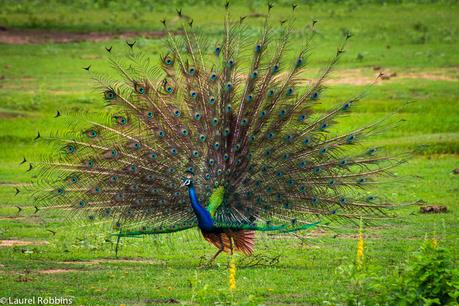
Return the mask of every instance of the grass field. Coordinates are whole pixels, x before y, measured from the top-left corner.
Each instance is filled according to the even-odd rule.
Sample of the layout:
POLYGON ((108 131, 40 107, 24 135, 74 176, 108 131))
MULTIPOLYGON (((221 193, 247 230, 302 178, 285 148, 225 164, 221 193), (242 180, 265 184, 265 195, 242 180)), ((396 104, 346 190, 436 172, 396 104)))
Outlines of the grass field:
MULTIPOLYGON (((76 304, 162 304, 175 303, 263 305, 296 304, 358 304, 358 295, 348 300, 348 292, 360 288, 340 272, 355 261, 358 227, 341 228, 335 224, 300 234, 302 239, 293 236, 279 237, 259 237, 256 256, 280 257, 276 265, 248 267, 238 255, 237 289, 231 293, 228 288, 227 256, 220 256, 214 268, 198 269, 203 256, 210 256, 215 250, 194 230, 178 235, 121 240, 119 259, 115 258, 114 244, 116 240, 110 233, 89 229, 59 230, 63 225, 53 224, 55 235, 46 230, 46 221, 35 215, 32 201, 25 191, 15 197, 15 189, 31 181, 28 164, 19 165, 24 156, 32 162, 47 152, 48 146, 33 140, 39 130, 43 134, 67 128, 64 122, 53 118, 58 109, 64 115, 85 111, 104 113, 104 102, 83 68, 91 63, 93 70, 109 72, 104 47, 111 46, 119 55, 128 50, 123 40, 113 39, 105 41, 85 41, 62 44, 56 43, 20 44, 0 43, 0 297, 27 297, 40 296, 71 297, 76 304), (19 214, 16 205, 24 208, 19 214)), ((380 277, 388 276, 407 261, 427 237, 437 236, 441 245, 451 250, 456 264, 459 257, 459 176, 452 173, 459 165, 459 6, 455 1, 439 3, 361 4, 355 2, 300 5, 297 10, 296 38, 301 39, 312 19, 318 19, 319 34, 315 42, 308 75, 314 75, 334 54, 343 32, 350 31, 354 34, 345 55, 330 79, 329 88, 317 110, 323 110, 355 92, 361 91, 380 71, 397 74, 387 80, 379 81, 350 116, 341 120, 343 130, 356 127, 397 111, 395 118, 403 120, 400 124, 371 140, 370 144, 385 147, 392 152, 412 151, 407 162, 396 169, 389 183, 380 185, 377 191, 396 204, 423 203, 448 206, 448 214, 420 214, 418 205, 403 205, 392 212, 396 217, 365 229, 365 266, 374 267, 380 277)), ((164 2, 156 4, 136 1, 129 5, 122 2, 85 2, 67 5, 57 1, 47 6, 40 1, 17 2, 0 0, 0 26, 10 29, 47 31, 58 30, 72 32, 105 31, 161 31, 160 19, 166 17, 173 25, 175 8, 164 2)), ((220 5, 198 3, 179 6, 210 39, 220 34, 223 11, 220 5)), ((158 59, 162 49, 161 40, 138 37, 136 46, 158 59)), ((232 12, 236 16, 265 11, 261 1, 248 6, 237 1, 232 12)), ((280 20, 290 11, 289 5, 277 5, 273 11, 273 20, 280 20)), ((261 26, 261 19, 249 18, 248 23, 255 28, 261 26)))

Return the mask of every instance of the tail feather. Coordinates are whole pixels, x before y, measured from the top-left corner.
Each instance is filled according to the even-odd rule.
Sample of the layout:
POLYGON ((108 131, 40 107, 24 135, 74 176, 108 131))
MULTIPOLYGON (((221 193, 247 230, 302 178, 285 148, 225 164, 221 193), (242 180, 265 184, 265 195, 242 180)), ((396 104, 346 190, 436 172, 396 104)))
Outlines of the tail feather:
MULTIPOLYGON (((33 171, 40 170, 37 201, 42 206, 71 208, 70 218, 110 221, 124 233, 160 233, 185 229, 197 225, 186 190, 180 187, 185 172, 194 174, 193 180, 201 204, 206 205, 214 189, 224 185, 224 201, 216 210, 215 221, 227 230, 220 236, 207 236, 212 243, 223 237, 226 251, 231 238, 243 253, 252 253, 254 232, 235 229, 279 230, 308 228, 322 218, 383 217, 383 203, 359 195, 360 190, 375 183, 377 176, 388 172, 401 161, 398 157, 378 157, 376 150, 358 149, 358 144, 367 137, 379 132, 384 124, 383 119, 350 132, 329 130, 341 115, 348 114, 362 97, 363 93, 341 101, 338 106, 322 114, 315 111, 314 106, 321 100, 327 78, 342 56, 348 35, 330 62, 311 85, 304 86, 301 77, 305 70, 315 32, 314 27, 304 43, 299 42, 294 33, 294 11, 290 20, 274 30, 268 10, 263 29, 255 39, 243 19, 232 21, 227 6, 223 35, 218 41, 209 41, 188 24, 184 24, 181 37, 168 29, 167 50, 156 65, 134 45, 130 45, 127 58, 116 58, 116 49, 109 53, 109 61, 117 75, 113 80, 88 70, 97 82, 108 107, 108 115, 101 117, 91 113, 71 127, 73 134, 57 135, 47 138, 42 135, 38 141, 49 140, 58 144, 56 156, 39 163, 33 171), (298 43, 302 46, 291 64, 285 59, 286 51, 298 43)), ((64 120, 62 115, 55 120, 64 120)))
POLYGON ((222 249, 225 253, 230 253, 234 251, 239 251, 246 255, 251 255, 254 249, 255 231, 247 230, 225 230, 225 231, 214 233, 206 232, 202 232, 205 239, 219 249, 222 249))

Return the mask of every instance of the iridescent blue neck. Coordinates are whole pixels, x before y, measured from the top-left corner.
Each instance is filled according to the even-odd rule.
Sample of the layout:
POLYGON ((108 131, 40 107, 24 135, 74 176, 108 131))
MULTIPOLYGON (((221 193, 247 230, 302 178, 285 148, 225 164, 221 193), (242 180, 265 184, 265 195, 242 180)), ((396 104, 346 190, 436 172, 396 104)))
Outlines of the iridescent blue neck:
POLYGON ((191 203, 192 208, 195 213, 198 220, 198 225, 200 229, 206 231, 210 231, 214 229, 214 225, 213 220, 210 214, 207 210, 208 209, 203 208, 199 202, 198 199, 194 186, 192 184, 188 186, 188 192, 191 203))

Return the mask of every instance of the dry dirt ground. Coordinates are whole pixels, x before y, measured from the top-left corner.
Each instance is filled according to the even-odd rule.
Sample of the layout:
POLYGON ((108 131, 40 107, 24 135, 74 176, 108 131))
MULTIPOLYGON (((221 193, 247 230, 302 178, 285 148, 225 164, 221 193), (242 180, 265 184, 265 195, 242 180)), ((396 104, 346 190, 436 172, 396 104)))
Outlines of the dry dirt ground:
POLYGON ((0 240, 0 247, 5 247, 22 246, 35 245, 39 245, 48 244, 48 242, 46 241, 35 241, 17 240, 0 240))
POLYGON ((118 38, 122 39, 126 39, 134 37, 156 38, 160 38, 166 35, 166 32, 160 31, 138 32, 122 32, 118 33, 102 32, 70 32, 50 30, 28 29, 14 29, 0 28, 0 43, 11 44, 30 44, 53 43, 65 43, 85 41, 101 41, 118 38))

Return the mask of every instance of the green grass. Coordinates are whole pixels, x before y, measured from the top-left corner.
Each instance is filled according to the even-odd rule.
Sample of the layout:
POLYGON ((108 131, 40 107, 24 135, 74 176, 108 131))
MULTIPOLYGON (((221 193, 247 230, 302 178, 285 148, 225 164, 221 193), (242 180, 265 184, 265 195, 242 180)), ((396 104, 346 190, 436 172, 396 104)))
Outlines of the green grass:
MULTIPOLYGON (((92 64, 92 70, 109 73, 109 66, 105 59, 104 46, 113 45, 117 55, 127 51, 123 41, 96 42, 30 45, 0 45, 0 131, 0 239, 30 240, 49 243, 29 246, 0 247, 0 296, 24 297, 43 296, 73 297, 76 304, 165 304, 171 299, 186 303, 212 304, 216 303, 255 304, 318 304, 329 301, 349 290, 349 283, 336 283, 338 267, 352 263, 355 257, 357 228, 330 226, 323 232, 303 233, 309 237, 304 241, 290 236, 279 239, 261 236, 257 243, 257 254, 280 257, 280 262, 274 266, 246 268, 240 265, 237 272, 237 290, 230 294, 227 282, 226 256, 221 256, 214 268, 202 270, 197 268, 202 257, 216 251, 193 230, 184 234, 121 240, 120 257, 139 261, 90 261, 114 258, 114 239, 107 230, 74 227, 72 231, 65 230, 60 223, 50 224, 58 230, 55 236, 45 230, 47 222, 33 215, 33 204, 25 192, 15 196, 15 187, 31 180, 26 165, 18 165, 24 156, 32 161, 47 153, 47 145, 32 141, 38 131, 44 133, 66 129, 65 121, 53 118, 57 109, 64 115, 87 111, 102 113, 104 103, 82 67, 92 64), (53 274, 39 273, 48 269, 71 269, 76 271, 53 274), (7 218, 16 215, 16 204, 25 208, 18 218, 7 218)), ((383 267, 388 273, 407 259, 421 244, 424 239, 435 231, 441 239, 440 244, 454 250, 459 250, 458 208, 459 176, 451 173, 459 165, 459 44, 458 37, 459 25, 457 4, 444 4, 358 5, 350 3, 303 5, 298 8, 298 39, 304 37, 299 27, 310 23, 311 18, 318 18, 320 34, 317 38, 309 74, 313 75, 332 55, 343 31, 349 28, 354 34, 347 52, 334 75, 338 80, 341 73, 351 73, 364 77, 371 77, 376 73, 371 68, 377 65, 396 72, 399 76, 375 86, 350 116, 342 119, 339 128, 350 129, 370 122, 399 110, 395 118, 404 120, 394 128, 370 140, 371 145, 384 146, 392 152, 412 151, 408 162, 397 168, 389 183, 378 186, 378 192, 394 203, 413 203, 420 200, 430 204, 448 205, 450 211, 445 214, 422 215, 417 205, 406 205, 392 212, 398 217, 367 228, 366 249, 366 264, 383 267), (433 78, 403 78, 408 73, 431 75, 435 72, 451 80, 440 80, 433 78)), ((30 0, 29 5, 8 3, 0 12, 0 25, 8 27, 54 29, 73 31, 114 30, 161 30, 159 19, 165 16, 172 20, 175 7, 158 4, 141 10, 137 1, 129 10, 117 3, 97 8, 88 3, 79 7, 56 3, 52 9, 30 0)), ((223 12, 220 6, 199 4, 195 6, 184 5, 184 13, 191 15, 210 39, 215 39, 223 12)), ((363 85, 331 85, 317 109, 323 110, 363 89, 363 85)), ((158 59, 162 49, 161 41, 139 38, 137 46, 158 59)), ((280 20, 290 8, 281 6, 274 10, 274 18, 280 20)), ((246 14, 250 10, 239 3, 234 7, 234 16, 246 14)), ((261 20, 249 20, 256 29, 261 20)))

